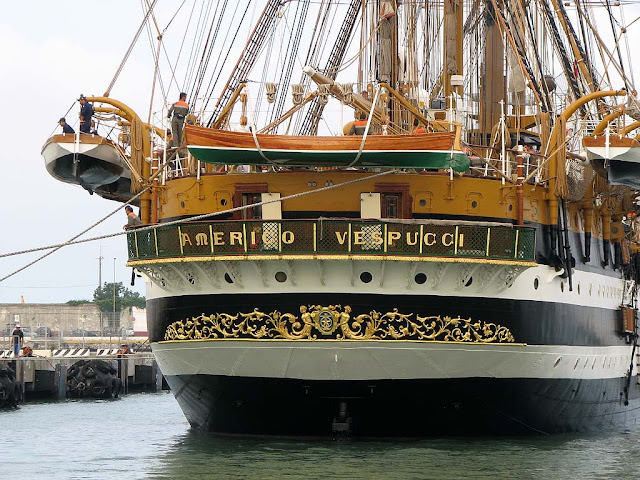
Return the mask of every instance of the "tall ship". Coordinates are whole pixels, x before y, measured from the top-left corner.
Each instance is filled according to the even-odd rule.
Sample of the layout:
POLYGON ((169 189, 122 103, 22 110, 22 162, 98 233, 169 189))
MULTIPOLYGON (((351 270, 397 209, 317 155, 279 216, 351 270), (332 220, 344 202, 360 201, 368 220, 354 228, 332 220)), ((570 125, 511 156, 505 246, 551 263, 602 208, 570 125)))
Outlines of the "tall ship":
POLYGON ((138 207, 142 224, 126 230, 129 264, 146 281, 149 340, 160 367, 191 427, 223 434, 250 435, 393 437, 482 434, 547 433, 624 427, 640 420, 637 335, 638 233, 635 217, 640 176, 640 119, 627 38, 630 33, 620 3, 476 0, 414 1, 373 0, 210 3, 193 0, 176 7, 165 31, 148 1, 142 25, 150 28, 155 65, 148 118, 142 119, 127 103, 105 95, 85 98, 94 108, 93 120, 112 129, 107 139, 91 133, 55 135, 42 147, 47 169, 58 180, 79 184, 93 194, 138 207), (171 37, 180 47, 178 58, 163 78, 163 63, 171 37), (177 22, 188 17, 186 32, 172 33, 177 22))

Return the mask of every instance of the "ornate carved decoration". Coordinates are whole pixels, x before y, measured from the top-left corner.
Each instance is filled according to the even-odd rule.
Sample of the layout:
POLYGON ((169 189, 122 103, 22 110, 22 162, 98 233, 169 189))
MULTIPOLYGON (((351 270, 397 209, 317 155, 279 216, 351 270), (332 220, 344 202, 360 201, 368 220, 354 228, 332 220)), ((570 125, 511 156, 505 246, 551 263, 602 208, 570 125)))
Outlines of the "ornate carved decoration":
POLYGON ((474 275, 474 283, 476 283, 478 292, 482 292, 488 288, 493 280, 499 272, 499 268, 498 268, 484 264, 482 264, 477 270, 474 275))
POLYGON ((252 262, 256 270, 260 277, 262 284, 264 287, 268 287, 269 285, 266 268, 263 261, 259 260, 257 260, 252 262))
POLYGON ((216 289, 222 288, 218 280, 219 274, 217 265, 213 262, 196 262, 194 264, 198 270, 210 285, 216 289))
POLYGON ((498 276, 497 290, 498 294, 506 289, 511 287, 517 278, 526 268, 518 266, 503 266, 498 276))
POLYGON ((433 271, 433 275, 430 275, 431 280, 430 283, 432 289, 436 290, 439 286, 450 264, 448 263, 435 263, 433 271))
POLYGON ((301 305, 299 316, 289 313, 282 313, 277 310, 267 314, 256 308, 250 313, 202 315, 172 323, 166 329, 164 340, 190 340, 230 338, 253 339, 315 340, 320 338, 336 340, 409 340, 475 343, 511 343, 515 341, 509 329, 497 324, 468 319, 437 316, 416 317, 412 319, 413 313, 405 314, 399 312, 397 308, 383 314, 374 310, 366 314, 362 314, 352 317, 352 311, 350 306, 331 305, 326 307, 318 305, 301 305))

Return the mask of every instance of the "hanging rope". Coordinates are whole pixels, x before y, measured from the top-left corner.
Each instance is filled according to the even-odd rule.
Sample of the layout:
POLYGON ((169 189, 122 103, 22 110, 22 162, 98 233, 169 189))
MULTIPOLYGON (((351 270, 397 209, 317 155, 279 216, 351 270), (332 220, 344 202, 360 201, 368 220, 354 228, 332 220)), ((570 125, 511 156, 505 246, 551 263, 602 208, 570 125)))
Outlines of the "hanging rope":
POLYGON ((362 153, 369 130, 373 117, 373 112, 374 114, 376 104, 380 93, 381 88, 378 86, 373 100, 366 127, 360 147, 357 155, 353 161, 349 164, 347 168, 351 167, 357 163, 362 153))
MULTIPOLYGON (((130 159, 131 157, 131 165, 136 172, 142 172, 142 168, 144 160, 143 146, 144 142, 143 135, 144 137, 144 127, 139 117, 135 117, 131 123, 130 130, 131 152, 130 159)), ((138 182, 131 182, 131 193, 138 193, 142 187, 138 182)))

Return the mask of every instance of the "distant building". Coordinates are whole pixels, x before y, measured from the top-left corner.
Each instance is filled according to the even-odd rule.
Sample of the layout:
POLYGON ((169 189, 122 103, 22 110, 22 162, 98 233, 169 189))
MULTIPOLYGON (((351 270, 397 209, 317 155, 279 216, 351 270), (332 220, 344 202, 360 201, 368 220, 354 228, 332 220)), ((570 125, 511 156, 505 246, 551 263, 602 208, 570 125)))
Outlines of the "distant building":
POLYGON ((133 307, 128 307, 117 313, 114 319, 112 312, 102 313, 95 304, 91 303, 78 305, 58 304, 23 303, 12 303, 8 304, 0 304, 0 329, 6 334, 12 330, 17 322, 23 327, 29 327, 34 333, 40 327, 45 327, 56 333, 60 332, 64 335, 83 330, 97 333, 109 331, 118 335, 121 328, 136 332, 140 331, 139 335, 146 335, 146 310, 133 307))

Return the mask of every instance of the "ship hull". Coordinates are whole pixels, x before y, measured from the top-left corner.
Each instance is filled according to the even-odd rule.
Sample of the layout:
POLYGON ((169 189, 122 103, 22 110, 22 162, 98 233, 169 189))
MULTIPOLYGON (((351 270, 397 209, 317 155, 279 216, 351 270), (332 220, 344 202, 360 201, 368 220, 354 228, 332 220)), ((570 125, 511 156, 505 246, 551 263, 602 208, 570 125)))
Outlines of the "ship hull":
POLYGON ((637 424, 639 401, 634 395, 625 406, 622 393, 626 382, 624 378, 600 379, 519 379, 471 378, 359 381, 313 381, 293 379, 254 378, 205 375, 166 376, 180 406, 193 428, 224 434, 247 435, 274 435, 304 437, 333 437, 347 434, 356 437, 419 437, 452 435, 533 434, 601 430, 637 424), (346 414, 341 418, 341 403, 346 414))
POLYGON ((640 419, 637 378, 628 376, 629 365, 635 359, 632 343, 618 332, 619 312, 615 309, 545 301, 448 295, 358 295, 336 292, 332 294, 242 295, 190 295, 149 300, 150 332, 157 361, 192 428, 225 434, 327 437, 346 434, 356 437, 419 437, 439 435, 546 433, 605 429, 634 424, 640 419), (237 338, 166 341, 160 339, 170 319, 196 317, 204 312, 247 312, 255 308, 268 313, 278 304, 281 313, 291 312, 303 302, 303 296, 310 303, 328 304, 332 301, 351 305, 354 314, 371 310, 385 312, 397 307, 401 313, 455 315, 497 322, 512 333, 515 341, 503 343, 396 340, 363 341, 331 338, 301 341, 241 339, 237 338))

